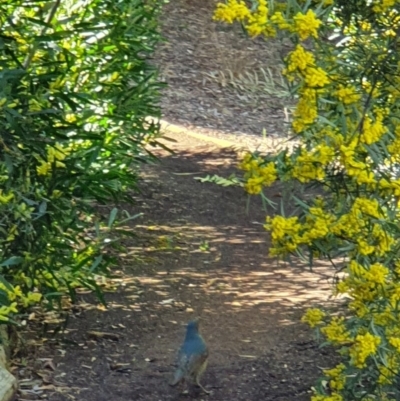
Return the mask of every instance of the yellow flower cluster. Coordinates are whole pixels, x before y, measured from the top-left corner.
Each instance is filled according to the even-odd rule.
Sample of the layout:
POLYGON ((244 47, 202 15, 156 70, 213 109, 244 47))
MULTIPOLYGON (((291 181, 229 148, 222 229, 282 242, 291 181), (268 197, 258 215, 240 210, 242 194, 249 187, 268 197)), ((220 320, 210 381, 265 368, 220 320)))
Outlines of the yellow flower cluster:
MULTIPOLYGON (((291 18, 285 18, 283 14, 278 8, 270 16, 267 1, 268 0, 259 0, 256 8, 253 12, 248 9, 244 1, 240 0, 227 0, 226 3, 218 3, 217 7, 214 14, 214 20, 229 23, 237 22, 242 22, 249 35, 254 36, 264 35, 268 37, 276 35, 276 28, 283 30, 287 30, 292 33, 296 33, 301 41, 303 41, 311 37, 318 38, 318 30, 323 23, 316 15, 313 10, 309 9, 306 13, 298 12, 291 18)), ((310 89, 324 88, 329 82, 328 74, 320 67, 316 65, 315 60, 311 52, 306 51, 299 43, 294 51, 291 52, 287 58, 288 64, 287 68, 283 72, 289 80, 293 80, 297 77, 301 78, 304 82, 304 91, 303 95, 300 99, 295 114, 296 118, 293 127, 296 132, 300 132, 315 120, 317 116, 316 92, 310 91, 310 89), (310 96, 312 100, 310 103, 310 96)))
POLYGON ((398 375, 400 365, 398 356, 393 355, 388 358, 387 362, 387 366, 383 365, 379 366, 379 373, 378 383, 384 385, 392 384, 393 383, 393 379, 398 375))
POLYGON ((315 59, 312 53, 306 50, 302 45, 298 44, 294 50, 287 56, 287 68, 283 72, 284 75, 288 77, 289 80, 293 80, 297 77, 303 77, 306 87, 313 88, 321 88, 328 84, 329 80, 326 72, 322 70, 322 68, 316 66, 315 59))
POLYGON ((308 152, 304 149, 302 149, 291 172, 291 177, 296 179, 303 183, 309 182, 313 180, 322 180, 325 176, 325 171, 324 167, 328 164, 334 159, 335 155, 334 151, 330 146, 322 145, 318 146, 310 152, 308 152))
POLYGON ((400 197, 400 179, 394 180, 389 179, 385 178, 381 178, 378 183, 378 187, 381 192, 381 195, 388 198, 391 196, 400 197))
POLYGON ((272 245, 270 249, 271 255, 277 255, 295 251, 300 245, 310 245, 312 241, 326 237, 330 232, 330 227, 335 221, 335 217, 320 206, 310 207, 305 223, 301 224, 297 216, 287 218, 278 215, 273 218, 268 216, 266 219, 265 229, 271 232, 272 245))
POLYGON ((4 305, 0 307, 0 321, 9 321, 9 315, 13 314, 18 312, 17 308, 17 304, 18 303, 14 302, 7 306, 4 305))
POLYGON ((3 189, 0 189, 0 204, 6 204, 10 202, 14 197, 14 194, 12 192, 4 193, 3 195, 3 189))
POLYGON ((311 401, 343 401, 350 394, 368 401, 375 399, 389 400, 400 371, 400 262, 397 255, 400 245, 398 222, 400 215, 400 179, 397 174, 400 161, 400 126, 399 122, 400 80, 400 58, 394 43, 400 24, 398 8, 400 0, 370 0, 365 8, 356 11, 357 23, 341 20, 341 11, 334 15, 325 7, 335 5, 335 0, 298 0, 300 8, 290 8, 272 1, 264 8, 244 11, 235 20, 248 24, 250 15, 263 17, 255 21, 252 34, 272 35, 280 30, 289 33, 294 45, 285 59, 283 74, 299 99, 293 113, 292 128, 301 142, 298 148, 278 155, 275 162, 249 159, 241 167, 247 172, 246 191, 259 194, 264 183, 258 168, 270 165, 274 175, 265 181, 272 182, 278 179, 323 184, 326 191, 326 204, 308 200, 300 204, 301 213, 297 216, 287 217, 281 216, 267 217, 265 227, 271 234, 270 254, 283 255, 297 252, 330 258, 339 254, 348 260, 343 278, 335 287, 336 294, 347 295, 346 313, 331 318, 318 308, 309 309, 301 320, 319 330, 330 344, 338 346, 345 362, 324 372, 330 394, 315 394, 311 401), (339 31, 346 37, 339 44, 319 39, 319 33, 329 35, 334 31, 339 31), (358 383, 365 383, 365 396, 355 395, 354 376, 358 383), (371 8, 376 15, 371 19, 371 8))
POLYGON ((318 29, 321 25, 322 21, 318 19, 315 13, 310 9, 304 14, 300 12, 293 16, 292 20, 286 20, 281 11, 276 6, 276 11, 270 15, 267 0, 258 0, 256 10, 250 11, 243 0, 227 0, 226 3, 218 3, 212 19, 231 24, 235 22, 242 22, 249 35, 253 37, 263 35, 270 37, 277 35, 274 26, 280 29, 284 29, 297 34, 302 42, 310 37, 318 38, 318 29))
POLYGON ((377 111, 375 121, 374 121, 368 116, 365 117, 363 121, 362 131, 360 139, 364 144, 370 145, 379 141, 383 135, 387 132, 387 128, 383 124, 384 117, 385 117, 381 110, 377 111))
POLYGON ((337 90, 336 91, 336 95, 339 100, 340 101, 344 104, 347 105, 352 104, 358 102, 361 98, 361 94, 357 93, 356 88, 353 86, 349 85, 345 86, 343 85, 339 85, 337 90))
POLYGON ((358 215, 362 214, 373 217, 377 219, 385 217, 379 207, 379 202, 375 199, 370 199, 362 197, 357 197, 354 201, 351 211, 352 215, 358 215))
POLYGON ((293 73, 298 71, 302 73, 306 71, 309 68, 315 66, 315 58, 313 54, 305 49, 302 45, 298 44, 293 51, 289 54, 287 58, 288 64, 285 75, 289 76, 293 73))
POLYGON ((313 328, 323 323, 323 318, 324 318, 326 314, 321 310, 317 308, 309 308, 304 315, 301 320, 303 322, 308 324, 313 328))
POLYGON ((67 157, 70 152, 70 150, 62 147, 60 144, 56 144, 54 147, 50 146, 47 147, 47 159, 46 161, 39 158, 40 165, 36 167, 38 175, 42 175, 46 176, 50 174, 53 165, 58 168, 65 168, 65 164, 62 161, 67 157))
POLYGON ((300 40, 305 40, 312 36, 317 39, 318 35, 318 29, 322 23, 321 20, 317 19, 315 14, 310 8, 306 14, 298 13, 293 17, 294 24, 293 31, 298 33, 300 40))
POLYGON ((345 322, 343 317, 333 317, 331 321, 327 325, 320 330, 332 344, 348 344, 351 340, 351 336, 346 327, 345 322))
MULTIPOLYGON (((374 263, 369 266, 362 265, 353 259, 348 265, 347 270, 348 275, 336 285, 336 293, 349 295, 352 299, 349 305, 350 309, 353 310, 358 317, 372 319, 375 325, 388 328, 397 322, 397 309, 400 299, 400 283, 394 280, 390 270, 381 263, 374 263), (375 310, 374 303, 379 303, 379 308, 375 310)), ((393 337, 394 333, 389 330, 386 335, 393 337)))
POLYGON ((335 217, 320 207, 310 207, 309 212, 310 213, 306 216, 306 220, 304 224, 304 231, 302 235, 302 243, 309 245, 311 245, 314 240, 321 239, 327 236, 330 232, 330 228, 331 224, 335 221, 335 217))
POLYGON ((282 30, 291 30, 292 28, 292 26, 288 22, 283 15, 284 14, 280 11, 277 11, 272 15, 270 19, 272 23, 282 30))
POLYGON ((40 293, 34 292, 29 292, 26 294, 24 294, 19 286, 13 286, 10 284, 7 286, 0 281, 0 290, 5 293, 10 303, 9 305, 4 305, 0 306, 0 321, 8 321, 10 315, 18 313, 18 304, 19 304, 25 307, 38 303, 41 300, 42 296, 40 293))
POLYGON ((317 108, 317 91, 324 87, 329 83, 329 79, 327 73, 321 68, 317 66, 313 54, 305 49, 302 45, 298 44, 292 52, 286 57, 287 67, 283 70, 283 74, 291 81, 299 78, 303 80, 303 84, 299 90, 300 97, 294 115, 293 128, 296 133, 303 131, 306 127, 314 122, 318 115, 317 108))
POLYGON ((264 227, 271 232, 272 241, 273 245, 270 250, 271 255, 276 255, 282 253, 286 250, 286 252, 292 252, 296 250, 301 241, 300 233, 301 225, 298 221, 298 217, 296 216, 288 218, 281 216, 276 216, 272 219, 268 216, 266 219, 266 223, 264 227))
POLYGON ((375 336, 370 333, 360 334, 356 336, 355 343, 351 346, 350 350, 350 354, 352 358, 354 366, 359 367, 357 368, 362 368, 366 367, 366 359, 370 356, 376 354, 378 347, 381 342, 381 338, 379 336, 375 336))
POLYGON ((348 269, 349 275, 345 278, 337 285, 336 290, 339 293, 348 293, 353 298, 352 307, 356 311, 359 316, 363 316, 369 311, 365 307, 367 303, 374 300, 382 295, 381 287, 386 283, 386 279, 389 273, 389 269, 378 263, 372 265, 368 268, 360 264, 357 261, 353 260, 348 265, 348 269))
POLYGON ((328 76, 327 74, 322 68, 318 67, 312 67, 308 69, 307 69, 305 73, 304 80, 307 86, 313 88, 321 88, 328 84, 329 82, 328 76))
POLYGON ((315 121, 318 115, 317 108, 317 92, 315 89, 306 87, 300 91, 301 96, 296 106, 296 108, 293 114, 294 118, 293 124, 293 128, 295 132, 300 132, 315 121))
POLYGON ((251 14, 244 1, 240 0, 227 0, 226 4, 220 3, 217 4, 217 7, 214 13, 214 20, 223 22, 231 24, 236 21, 242 21, 248 18, 251 14))
POLYGON ((214 20, 232 24, 237 21, 243 23, 249 35, 254 37, 262 34, 268 36, 275 36, 275 31, 269 23, 268 25, 268 9, 266 0, 259 0, 257 8, 253 12, 249 10, 244 1, 240 0, 229 0, 225 3, 218 3, 213 18, 214 20))
POLYGON ((375 13, 382 13, 386 11, 387 11, 388 8, 392 7, 396 4, 396 0, 374 0, 374 4, 372 8, 375 13))
POLYGON ((272 162, 266 164, 262 158, 258 157, 254 157, 249 153, 244 156, 243 161, 239 164, 239 168, 245 171, 245 190, 250 194, 259 194, 263 187, 267 187, 272 185, 276 181, 277 177, 277 171, 274 163, 272 162))
MULTIPOLYGON (((386 362, 378 365, 379 376, 376 382, 382 385, 392 384, 400 369, 400 333, 397 316, 397 306, 400 299, 400 284, 393 282, 390 276, 390 270, 386 267, 379 263, 375 263, 367 268, 354 260, 349 263, 347 272, 348 276, 336 286, 339 293, 347 292, 355 301, 350 304, 356 307, 357 312, 365 311, 358 315, 365 319, 367 315, 372 318, 376 327, 380 326, 385 328, 388 343, 392 346, 396 353, 388 355, 386 362), (374 310, 371 303, 377 302, 381 305, 385 300, 390 304, 382 309, 374 310)), ((343 317, 335 317, 325 326, 320 330, 332 344, 349 345, 349 353, 353 365, 359 369, 367 368, 368 358, 377 354, 378 348, 382 343, 382 338, 376 334, 373 334, 362 328, 354 336, 346 329, 346 322, 343 317)), ((341 364, 332 369, 324 371, 329 380, 330 388, 334 391, 342 391, 346 384, 346 377, 343 373, 345 365, 341 364)), ((314 327, 314 321, 321 325, 325 323, 320 319, 310 319, 314 314, 309 311, 302 319, 314 327)))
MULTIPOLYGON (((282 216, 267 217, 266 229, 271 232, 272 244, 271 249, 271 255, 296 251, 300 245, 310 245, 316 240, 320 240, 329 236, 336 237, 339 242, 347 241, 355 244, 355 252, 366 256, 372 254, 382 256, 390 252, 396 242, 395 238, 386 232, 379 221, 385 217, 376 199, 356 198, 349 212, 343 214, 339 217, 319 206, 309 208, 305 219, 302 223, 297 217, 286 218, 282 216)), ((301 170, 295 166, 292 176, 305 183, 311 176, 311 172, 319 171, 311 163, 301 170)), ((375 265, 373 265, 375 274, 379 273, 375 265)))
POLYGON ((330 231, 338 237, 345 238, 355 241, 357 245, 356 250, 362 255, 369 255, 375 252, 377 255, 383 255, 390 251, 396 240, 383 230, 380 222, 373 221, 385 217, 380 209, 378 201, 374 199, 359 198, 355 199, 353 204, 349 212, 343 215, 330 227, 330 231))
POLYGON ((342 373, 345 369, 345 364, 341 363, 334 368, 328 370, 324 370, 324 374, 330 378, 329 384, 332 389, 338 391, 343 390, 346 382, 346 376, 342 373))
POLYGON ((250 36, 255 37, 263 34, 267 36, 275 36, 276 32, 272 28, 271 26, 267 24, 268 20, 268 13, 267 0, 258 0, 258 6, 255 12, 251 13, 248 18, 245 27, 250 36))
POLYGON ((341 144, 339 148, 340 150, 339 159, 341 163, 344 167, 348 175, 354 179, 356 183, 360 185, 365 184, 372 186, 376 185, 376 178, 374 173, 370 169, 370 168, 366 162, 361 160, 366 157, 360 151, 358 147, 358 143, 355 139, 346 144, 341 144))

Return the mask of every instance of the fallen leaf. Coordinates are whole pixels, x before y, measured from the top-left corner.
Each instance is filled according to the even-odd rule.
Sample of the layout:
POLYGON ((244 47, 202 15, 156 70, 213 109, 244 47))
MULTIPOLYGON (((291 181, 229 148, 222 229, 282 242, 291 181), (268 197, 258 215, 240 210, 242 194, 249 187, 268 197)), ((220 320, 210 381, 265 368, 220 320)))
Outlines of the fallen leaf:
POLYGON ((48 368, 54 371, 56 370, 56 368, 52 360, 50 359, 49 359, 45 361, 43 365, 43 368, 48 368))
POLYGON ((160 305, 165 305, 172 304, 174 300, 173 298, 165 300, 164 300, 158 303, 162 304, 160 305))
POLYGON ((118 334, 112 333, 103 332, 93 331, 88 331, 87 333, 90 338, 93 338, 97 340, 100 339, 108 339, 116 341, 118 341, 120 337, 118 334))

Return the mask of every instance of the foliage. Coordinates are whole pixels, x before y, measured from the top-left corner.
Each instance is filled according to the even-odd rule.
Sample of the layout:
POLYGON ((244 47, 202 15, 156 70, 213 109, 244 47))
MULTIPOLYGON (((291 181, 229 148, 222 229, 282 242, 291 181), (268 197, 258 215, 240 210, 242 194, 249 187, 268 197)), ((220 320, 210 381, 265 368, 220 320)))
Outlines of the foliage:
POLYGON ((225 178, 221 177, 217 175, 213 175, 213 176, 208 175, 205 177, 195 177, 196 180, 198 180, 203 183, 206 182, 214 183, 225 187, 232 186, 236 186, 240 185, 240 180, 234 175, 229 176, 231 177, 225 178))
POLYGON ((226 4, 219 4, 215 12, 215 19, 229 23, 240 22, 250 35, 290 37, 294 45, 286 57, 283 73, 298 99, 293 115, 292 129, 299 144, 291 151, 283 151, 274 156, 247 155, 242 162, 246 190, 251 194, 258 194, 278 180, 288 183, 295 182, 324 189, 323 194, 307 201, 296 198, 298 209, 294 215, 286 217, 283 213, 267 218, 266 229, 271 231, 272 243, 271 253, 275 255, 297 254, 310 259, 325 258, 331 261, 340 256, 345 259, 344 274, 335 287, 335 293, 347 296, 346 306, 338 316, 332 316, 319 309, 310 309, 303 319, 318 330, 330 344, 337 345, 343 363, 325 372, 315 389, 312 401, 371 400, 400 400, 400 321, 399 312, 400 290, 400 232, 398 223, 400 187, 399 167, 400 141, 400 92, 399 88, 400 56, 398 49, 400 22, 400 2, 396 0, 356 0, 288 1, 284 2, 257 0, 249 7, 242 0, 227 0, 226 4))
POLYGON ((99 292, 94 274, 106 274, 113 260, 107 249, 123 234, 121 216, 116 208, 104 224, 97 211, 110 201, 129 200, 128 190, 137 189, 137 167, 153 157, 145 148, 155 142, 160 128, 147 117, 159 117, 158 96, 160 85, 157 81, 156 73, 147 60, 159 38, 157 31, 157 17, 161 2, 147 0, 65 0, 47 1, 9 0, 0 3, 0 292, 0 321, 7 322, 18 309, 45 298, 49 302, 67 293, 74 298, 74 288, 84 285, 99 292))

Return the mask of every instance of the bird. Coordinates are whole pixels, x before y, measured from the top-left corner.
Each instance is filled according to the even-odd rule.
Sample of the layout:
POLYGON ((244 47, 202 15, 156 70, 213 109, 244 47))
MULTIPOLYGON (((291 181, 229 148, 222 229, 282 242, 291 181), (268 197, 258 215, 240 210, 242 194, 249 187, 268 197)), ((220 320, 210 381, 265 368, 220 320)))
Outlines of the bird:
POLYGON ((175 386, 179 383, 194 383, 199 387, 207 394, 211 393, 203 387, 200 382, 200 378, 206 369, 208 361, 209 351, 207 346, 203 338, 199 332, 199 319, 197 318, 190 321, 187 325, 185 339, 178 353, 178 365, 173 379, 170 383, 171 386, 175 386))

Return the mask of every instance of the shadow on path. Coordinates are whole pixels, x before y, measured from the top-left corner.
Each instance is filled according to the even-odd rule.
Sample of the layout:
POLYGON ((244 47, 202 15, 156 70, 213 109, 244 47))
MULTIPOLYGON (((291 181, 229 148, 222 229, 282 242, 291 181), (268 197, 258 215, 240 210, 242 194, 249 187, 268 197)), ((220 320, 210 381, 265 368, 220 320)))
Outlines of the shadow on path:
POLYGON ((41 352, 42 356, 54 356, 57 367, 52 378, 57 385, 50 388, 47 399, 54 401, 75 399, 93 401, 207 399, 220 401, 245 400, 303 401, 310 399, 310 387, 319 374, 320 368, 332 366, 332 354, 317 347, 309 331, 299 320, 307 306, 325 301, 329 294, 330 268, 321 265, 313 274, 300 265, 288 266, 268 257, 268 237, 262 225, 266 215, 255 200, 246 214, 246 196, 241 188, 222 187, 197 181, 194 177, 217 173, 224 176, 232 171, 236 153, 228 149, 223 149, 183 134, 172 134, 176 142, 172 145, 175 155, 157 150, 162 162, 158 165, 149 165, 144 169, 141 195, 136 198, 137 206, 130 209, 131 213, 143 212, 144 216, 128 228, 139 236, 125 243, 126 251, 119 255, 120 267, 112 281, 115 291, 107 293, 109 308, 105 310, 85 302, 92 300, 91 295, 83 295, 62 341, 49 339, 41 352), (203 385, 212 391, 212 395, 180 396, 176 389, 168 387, 176 352, 183 338, 186 323, 192 316, 201 316, 201 331, 211 349, 209 367, 203 378, 203 385), (89 331, 114 333, 115 339, 93 339, 89 331))

